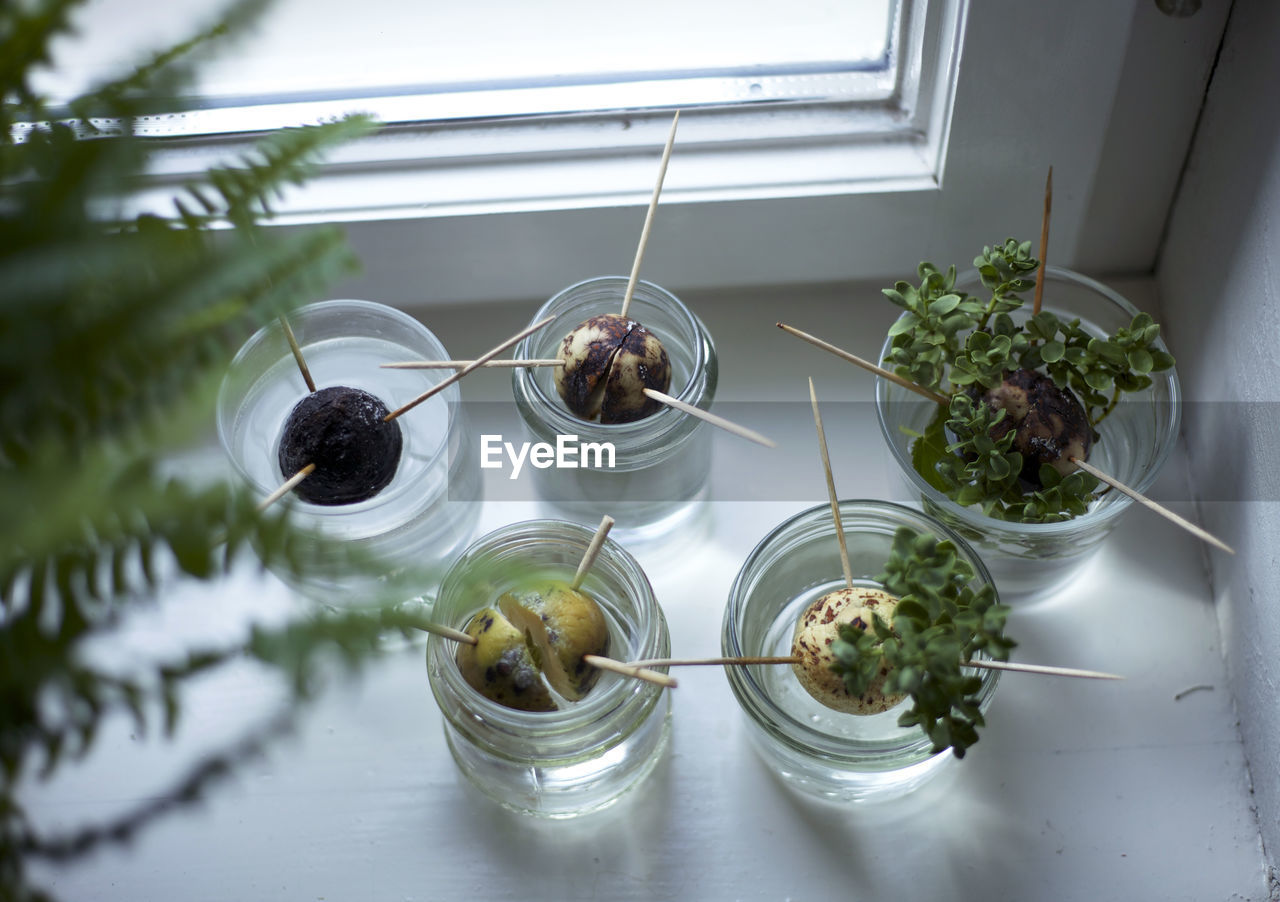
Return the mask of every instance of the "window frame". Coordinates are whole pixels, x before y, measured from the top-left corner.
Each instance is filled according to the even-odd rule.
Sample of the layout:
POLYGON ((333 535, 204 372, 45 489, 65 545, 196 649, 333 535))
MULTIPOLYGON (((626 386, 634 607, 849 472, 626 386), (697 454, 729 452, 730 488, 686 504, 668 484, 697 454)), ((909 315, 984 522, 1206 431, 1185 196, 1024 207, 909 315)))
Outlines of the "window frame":
MULTIPOLYGON (((747 125, 730 109, 696 109, 684 114, 641 275, 679 292, 740 286, 903 278, 923 259, 964 266, 985 242, 1038 236, 1046 169, 1052 164, 1056 188, 1049 260, 1096 274, 1150 272, 1225 21, 1226 10, 1212 7, 1189 19, 1170 19, 1145 0, 1088 0, 1030 8, 1018 0, 916 0, 905 9, 907 28, 932 26, 918 60, 920 84, 936 88, 906 102, 898 131, 854 140, 833 130, 798 140, 781 135, 801 111, 778 105, 747 125)), ((411 308, 499 299, 540 299, 585 276, 628 272, 670 119, 664 111, 631 116, 560 117, 553 125, 524 123, 525 147, 507 144, 510 123, 391 128, 337 153, 312 183, 286 197, 279 221, 285 229, 320 221, 344 222, 364 272, 336 287, 333 296, 364 297, 411 308)), ((244 148, 238 141, 177 142, 167 149, 139 203, 163 203, 187 173, 244 148)))
MULTIPOLYGON (((889 44, 894 82, 874 98, 861 101, 805 99, 735 106, 716 104, 680 107, 658 82, 651 102, 643 108, 457 120, 447 118, 448 97, 386 97, 363 103, 332 101, 202 110, 142 120, 139 131, 165 140, 137 202, 140 208, 161 208, 175 187, 208 166, 246 152, 253 137, 271 124, 319 121, 349 112, 371 112, 382 124, 376 134, 335 151, 305 188, 287 193, 277 212, 282 224, 334 221, 351 222, 573 210, 647 203, 673 109, 683 109, 678 145, 681 164, 672 170, 664 187, 663 203, 715 202, 838 194, 910 185, 925 188, 938 182, 964 0, 900 0, 900 17, 889 44)), ((826 73, 813 79, 829 86, 834 76, 826 73)))

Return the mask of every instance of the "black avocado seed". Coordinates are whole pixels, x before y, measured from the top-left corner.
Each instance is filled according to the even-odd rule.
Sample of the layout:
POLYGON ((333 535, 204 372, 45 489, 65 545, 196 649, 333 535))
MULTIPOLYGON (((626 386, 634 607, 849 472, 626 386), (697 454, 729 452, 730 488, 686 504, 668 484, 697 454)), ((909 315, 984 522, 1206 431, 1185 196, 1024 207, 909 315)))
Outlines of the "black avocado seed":
POLYGON ((1042 464, 1049 464, 1065 477, 1076 469, 1070 461, 1071 456, 1086 461, 1093 438, 1093 433, 1082 405, 1068 389, 1060 388, 1047 375, 1024 369, 1006 373, 1003 382, 980 396, 991 408, 1006 410, 1006 417, 991 429, 991 438, 998 440, 1011 430, 1017 431, 1012 448, 1023 455, 1022 479, 1034 485, 1040 485, 1039 470, 1042 464))
POLYGON ((316 469, 295 488, 298 496, 310 503, 328 505, 355 503, 373 497, 391 481, 398 467, 403 440, 399 422, 384 420, 389 412, 382 400, 362 390, 343 386, 334 386, 320 389, 306 396, 293 409, 284 423, 277 459, 284 477, 289 478, 308 464, 314 464, 316 469))

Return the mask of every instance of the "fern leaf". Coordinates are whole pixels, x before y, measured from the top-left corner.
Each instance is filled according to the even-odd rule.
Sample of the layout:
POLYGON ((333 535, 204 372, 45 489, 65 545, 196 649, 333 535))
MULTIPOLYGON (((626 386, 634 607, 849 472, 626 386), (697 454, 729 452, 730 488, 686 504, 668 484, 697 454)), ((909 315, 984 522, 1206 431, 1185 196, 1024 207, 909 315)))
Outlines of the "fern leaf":
POLYGON ((52 0, 34 8, 25 8, 17 2, 0 5, 0 33, 3 37, 4 52, 0 54, 0 143, 9 143, 11 129, 19 112, 30 112, 39 109, 38 101, 29 83, 29 74, 38 67, 52 63, 50 49, 56 38, 71 31, 69 18, 71 10, 85 0, 52 0))

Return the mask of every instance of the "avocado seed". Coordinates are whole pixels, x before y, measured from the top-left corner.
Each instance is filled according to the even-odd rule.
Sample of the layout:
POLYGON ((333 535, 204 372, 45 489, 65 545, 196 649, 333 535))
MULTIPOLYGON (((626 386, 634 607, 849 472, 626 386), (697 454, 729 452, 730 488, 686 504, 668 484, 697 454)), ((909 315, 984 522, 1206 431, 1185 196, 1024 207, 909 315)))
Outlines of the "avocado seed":
POLYGON ((336 505, 355 503, 373 497, 390 483, 397 470, 403 441, 399 423, 384 420, 389 411, 383 401, 363 390, 342 386, 333 386, 317 390, 303 398, 291 411, 284 424, 277 457, 282 474, 287 479, 308 464, 315 464, 315 470, 294 489, 300 498, 313 504, 336 505))
POLYGON ((665 393, 671 382, 670 360, 660 341, 640 323, 616 314, 603 314, 592 317, 579 325, 563 338, 557 356, 565 365, 556 369, 554 381, 557 392, 570 410, 579 417, 607 424, 626 423, 646 417, 657 411, 662 405, 644 394, 645 387, 665 393))
POLYGON ((830 647, 839 639, 839 628, 847 623, 864 632, 872 627, 874 614, 887 622, 891 621, 899 599, 881 590, 866 588, 845 588, 826 594, 811 604, 799 618, 793 640, 792 655, 801 658, 791 665, 799 682, 808 693, 825 706, 846 713, 865 715, 888 711, 904 698, 899 694, 886 694, 883 689, 889 667, 882 661, 877 675, 862 695, 851 695, 842 676, 830 668, 835 659, 830 647))
POLYGON ((997 441, 1011 431, 1016 431, 1012 449, 1021 453, 1024 461, 1020 478, 1034 485, 1040 485, 1039 471, 1041 464, 1049 464, 1064 477, 1077 469, 1070 461, 1071 456, 1086 461, 1092 443, 1093 433, 1082 405, 1070 390, 1058 387, 1049 376, 1030 370, 1020 369, 1006 374, 1001 384, 982 393, 981 400, 995 410, 1006 410, 1005 418, 991 429, 991 437, 997 441))

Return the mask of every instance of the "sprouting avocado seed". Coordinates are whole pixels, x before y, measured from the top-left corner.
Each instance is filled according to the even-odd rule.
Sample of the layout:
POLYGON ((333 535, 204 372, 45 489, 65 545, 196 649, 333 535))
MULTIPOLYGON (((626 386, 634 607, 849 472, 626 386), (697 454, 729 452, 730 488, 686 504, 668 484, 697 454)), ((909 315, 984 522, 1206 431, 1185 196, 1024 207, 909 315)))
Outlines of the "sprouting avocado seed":
POLYGON ((315 464, 315 470, 294 489, 303 500, 323 506, 354 503, 373 497, 390 483, 398 467, 403 441, 399 422, 384 420, 389 412, 383 401, 363 390, 340 385, 320 389, 304 397, 291 411, 284 424, 277 457, 283 478, 291 477, 308 464, 315 464))
POLYGON ((849 623, 862 632, 872 628, 874 614, 887 623, 891 621, 899 599, 881 590, 865 588, 846 588, 826 594, 811 604, 799 618, 793 640, 792 655, 801 658, 801 662, 791 664, 798 680, 808 693, 825 706, 846 713, 865 715, 886 711, 898 704, 904 697, 899 694, 886 695, 883 689, 888 668, 882 659, 879 672, 863 695, 851 695, 841 675, 830 669, 835 659, 830 647, 839 638, 839 627, 849 623))
POLYGON ((626 423, 646 417, 657 411, 663 405, 643 394, 645 387, 665 393, 670 386, 671 370, 669 358, 660 341, 640 323, 616 314, 603 314, 592 317, 579 325, 563 338, 556 357, 566 364, 556 369, 554 380, 557 391, 571 412, 582 418, 608 424, 626 423))
POLYGON ((1039 466, 1047 463, 1065 477, 1076 469, 1069 457, 1086 460, 1093 440, 1093 433, 1082 405, 1070 390, 1058 387, 1049 376, 1030 370, 1020 369, 1007 374, 1001 384, 983 394, 980 398, 993 409, 1007 411, 1005 418, 991 430, 991 438, 998 440, 1012 430, 1016 430, 1012 449, 1022 453, 1024 462, 1021 477, 1034 485, 1040 485, 1039 466))
POLYGON ((577 702, 593 687, 600 671, 582 659, 586 654, 607 655, 609 647, 609 631, 603 612, 592 598, 561 581, 547 580, 527 590, 505 594, 499 599, 498 606, 511 622, 528 635, 534 647, 542 649, 543 672, 554 690, 567 699, 577 702))
POLYGON ((540 675, 538 664, 532 654, 522 631, 514 626, 495 608, 486 608, 477 613, 466 626, 465 632, 478 640, 478 645, 458 644, 454 659, 465 681, 487 698, 506 707, 529 711, 553 711, 557 707, 540 675))

